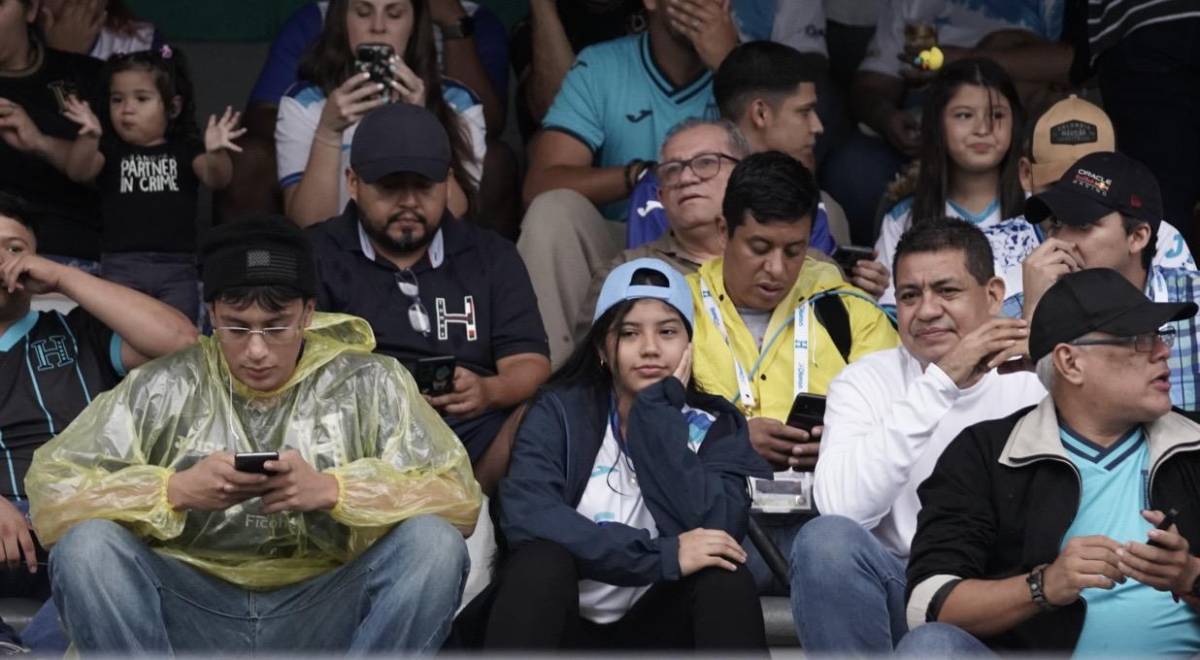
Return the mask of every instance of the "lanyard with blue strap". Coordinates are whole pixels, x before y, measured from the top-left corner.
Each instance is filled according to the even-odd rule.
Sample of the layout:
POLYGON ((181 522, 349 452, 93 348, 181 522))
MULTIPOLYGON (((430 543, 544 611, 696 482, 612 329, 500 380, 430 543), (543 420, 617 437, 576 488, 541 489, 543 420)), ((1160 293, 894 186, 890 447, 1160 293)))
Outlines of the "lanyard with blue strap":
MULTIPOLYGON (((757 404, 750 380, 750 374, 757 373, 762 360, 777 337, 783 326, 774 334, 769 342, 764 342, 759 354, 759 359, 748 373, 738 359, 730 338, 723 316, 707 283, 701 277, 700 282, 701 301, 706 312, 720 333, 730 353, 738 383, 740 405, 747 411, 753 410, 757 404)), ((795 393, 807 391, 809 383, 808 354, 811 343, 810 310, 808 304, 801 303, 793 313, 793 385, 795 393)))
MULTIPOLYGON (((812 343, 810 313, 812 304, 824 297, 838 295, 859 298, 879 307, 873 299, 853 291, 827 290, 801 301, 793 313, 793 396, 809 390, 810 381, 809 364, 809 353, 812 343)), ((755 402, 750 379, 761 367, 762 360, 787 326, 781 324, 768 339, 764 340, 758 359, 748 373, 737 358, 719 307, 705 280, 701 278, 700 283, 701 299, 705 310, 723 338, 731 356, 738 382, 740 404, 748 411, 753 410, 755 402)))

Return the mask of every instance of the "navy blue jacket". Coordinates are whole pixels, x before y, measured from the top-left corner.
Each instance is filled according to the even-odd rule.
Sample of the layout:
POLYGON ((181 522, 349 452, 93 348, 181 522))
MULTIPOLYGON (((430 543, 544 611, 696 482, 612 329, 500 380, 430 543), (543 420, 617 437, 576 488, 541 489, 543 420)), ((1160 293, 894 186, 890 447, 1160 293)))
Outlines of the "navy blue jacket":
POLYGON ((737 540, 745 536, 750 499, 747 488, 747 476, 771 478, 771 467, 752 449, 745 419, 729 402, 705 394, 690 404, 717 416, 696 453, 688 449, 688 423, 680 411, 687 396, 681 383, 673 377, 644 389, 634 402, 627 425, 627 451, 638 476, 638 484, 661 536, 652 539, 648 531, 618 523, 595 523, 576 511, 607 431, 610 392, 603 388, 580 386, 542 390, 524 418, 514 445, 508 475, 500 484, 501 527, 510 546, 541 538, 562 545, 575 557, 580 577, 621 586, 636 586, 679 579, 678 535, 697 528, 724 530, 737 540))

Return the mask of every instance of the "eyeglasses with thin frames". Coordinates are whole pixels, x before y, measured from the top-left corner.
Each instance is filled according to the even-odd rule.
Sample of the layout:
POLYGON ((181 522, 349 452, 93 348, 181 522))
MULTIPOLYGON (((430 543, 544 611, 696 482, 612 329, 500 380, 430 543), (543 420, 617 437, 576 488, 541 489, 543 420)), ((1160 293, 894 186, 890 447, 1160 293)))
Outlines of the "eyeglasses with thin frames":
POLYGON ((1165 328, 1160 330, 1134 336, 1109 338, 1078 339, 1068 343, 1074 346, 1085 346, 1104 345, 1125 346, 1132 345, 1136 352, 1149 353, 1154 352, 1157 342, 1161 341, 1168 350, 1174 345, 1177 334, 1175 328, 1165 328))
POLYGON ((718 152, 705 152, 685 160, 675 160, 663 162, 656 166, 655 173, 661 187, 679 187, 684 170, 690 168, 700 181, 708 180, 717 175, 720 171, 722 160, 726 159, 735 164, 741 161, 737 158, 718 152))
POLYGON ((296 337, 300 329, 298 325, 291 326, 269 327, 256 330, 244 327, 232 326, 225 326, 213 327, 219 339, 225 343, 234 344, 240 344, 249 341, 250 337, 257 335, 261 337, 266 344, 277 345, 288 343, 296 337))
POLYGON ((412 301, 408 309, 409 323, 413 330, 423 335, 429 335, 431 328, 430 317, 419 296, 419 282, 414 272, 408 268, 395 271, 395 280, 400 292, 412 301))

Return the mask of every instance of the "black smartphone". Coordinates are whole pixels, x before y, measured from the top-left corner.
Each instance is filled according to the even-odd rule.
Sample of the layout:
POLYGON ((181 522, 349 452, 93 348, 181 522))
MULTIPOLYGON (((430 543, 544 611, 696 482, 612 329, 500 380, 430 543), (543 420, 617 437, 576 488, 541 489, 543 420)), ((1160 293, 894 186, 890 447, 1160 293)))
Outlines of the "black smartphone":
MULTIPOLYGON (((1165 514, 1163 521, 1159 523, 1156 527, 1157 530, 1166 531, 1174 524, 1179 513, 1177 509, 1171 507, 1165 514)), ((1163 546, 1152 539, 1147 541, 1148 545, 1161 548, 1163 546)))
POLYGON ((414 377, 420 392, 432 396, 441 396, 452 392, 456 360, 453 356, 439 356, 419 359, 416 364, 414 377))
POLYGON ((391 45, 382 43, 362 43, 355 50, 355 66, 358 71, 368 73, 371 81, 385 85, 384 95, 390 95, 390 83, 394 77, 390 62, 391 58, 396 54, 391 45))
POLYGON ((826 398, 821 395, 805 393, 797 395, 788 416, 786 424, 791 427, 810 432, 814 427, 823 425, 825 410, 826 398))
POLYGON ((234 458, 235 462, 235 469, 242 472, 248 472, 262 474, 271 474, 271 472, 264 467, 265 462, 270 461, 279 461, 279 456, 278 452, 241 452, 235 454, 234 458))
POLYGON ((832 256, 834 260, 843 270, 849 276, 855 264, 861 260, 870 260, 874 259, 874 248, 850 245, 848 246, 838 246, 832 256))

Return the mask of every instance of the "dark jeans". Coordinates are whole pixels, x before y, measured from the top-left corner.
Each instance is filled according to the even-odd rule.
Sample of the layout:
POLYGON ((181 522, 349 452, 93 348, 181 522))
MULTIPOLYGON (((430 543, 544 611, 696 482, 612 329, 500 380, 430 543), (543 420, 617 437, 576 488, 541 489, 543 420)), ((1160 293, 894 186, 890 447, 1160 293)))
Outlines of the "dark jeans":
POLYGON ((489 649, 534 649, 546 651, 563 648, 586 649, 675 649, 761 651, 766 649, 763 619, 752 578, 744 567, 733 573, 717 568, 705 569, 675 582, 660 582, 651 587, 619 621, 602 625, 583 619, 579 613, 579 573, 573 556, 564 547, 541 539, 518 547, 503 565, 485 631, 484 646, 489 649))
POLYGON ((143 252, 102 253, 101 262, 101 277, 146 294, 179 310, 195 324, 199 323, 200 311, 199 278, 194 256, 190 254, 143 252))
POLYGON ((1146 26, 1133 32, 1098 58, 1099 80, 1106 112, 1113 121, 1119 150, 1145 164, 1156 176, 1162 191, 1166 220, 1175 225, 1187 240, 1193 252, 1200 248, 1200 237, 1193 227, 1195 206, 1200 199, 1200 19, 1186 19, 1146 26))

